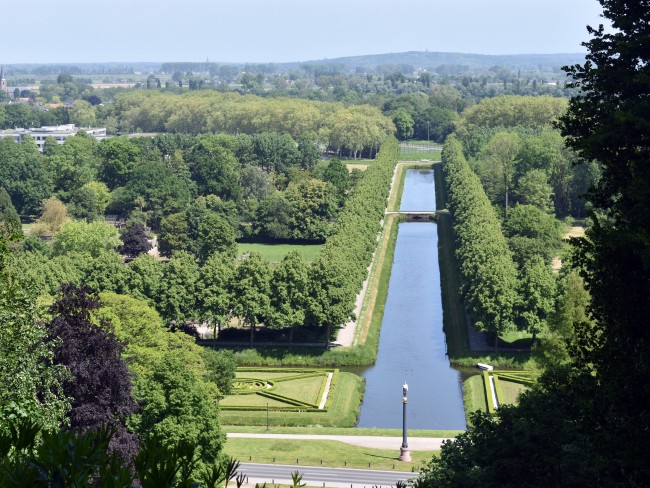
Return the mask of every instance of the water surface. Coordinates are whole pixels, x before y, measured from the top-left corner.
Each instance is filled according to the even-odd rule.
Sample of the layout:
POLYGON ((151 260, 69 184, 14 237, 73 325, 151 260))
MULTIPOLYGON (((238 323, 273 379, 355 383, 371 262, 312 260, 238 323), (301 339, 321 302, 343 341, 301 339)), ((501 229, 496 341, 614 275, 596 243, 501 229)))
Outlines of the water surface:
MULTIPOLYGON (((405 381, 409 386, 407 413, 407 428, 412 429, 466 429, 462 390, 462 378, 460 372, 452 368, 447 357, 443 321, 438 254, 437 224, 428 222, 399 223, 394 259, 382 325, 376 365, 356 371, 366 378, 366 389, 358 427, 397 428, 402 426, 402 385, 405 381)), ((409 210, 435 210, 435 196, 432 170, 407 170, 401 209, 409 210)))

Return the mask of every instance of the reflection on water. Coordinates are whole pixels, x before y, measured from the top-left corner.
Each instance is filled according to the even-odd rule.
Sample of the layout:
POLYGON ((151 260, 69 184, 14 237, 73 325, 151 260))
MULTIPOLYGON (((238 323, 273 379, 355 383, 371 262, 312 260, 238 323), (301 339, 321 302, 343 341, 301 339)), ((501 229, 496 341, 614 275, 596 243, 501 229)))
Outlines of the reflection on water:
POLYGON ((400 210, 405 211, 434 211, 436 208, 434 178, 434 172, 430 169, 407 169, 404 182, 404 187, 400 205, 400 210))
MULTIPOLYGON (((406 381, 409 387, 407 414, 408 429, 466 429, 462 392, 462 380, 460 372, 452 368, 446 356, 446 346, 442 320, 442 307, 437 245, 437 226, 433 223, 400 223, 382 326, 377 361, 374 366, 357 372, 366 378, 366 389, 358 427, 399 428, 402 420, 402 384, 406 381)), ((409 170, 406 177, 402 209, 419 210, 435 210, 433 171, 409 170), (414 198, 412 193, 427 193, 426 198, 414 198)))

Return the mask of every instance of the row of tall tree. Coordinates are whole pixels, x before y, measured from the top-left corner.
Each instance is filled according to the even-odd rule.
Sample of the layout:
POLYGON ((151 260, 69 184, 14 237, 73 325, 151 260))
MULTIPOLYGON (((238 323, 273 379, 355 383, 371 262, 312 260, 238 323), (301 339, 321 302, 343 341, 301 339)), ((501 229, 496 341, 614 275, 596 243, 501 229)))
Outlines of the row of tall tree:
MULTIPOLYGON (((292 332, 299 326, 325 327, 329 333, 352 317, 356 296, 367 273, 367 268, 374 250, 398 153, 397 142, 393 138, 385 143, 379 155, 356 185, 332 229, 321 256, 309 267, 296 252, 291 254, 274 267, 255 253, 240 261, 236 259, 234 235, 220 231, 227 222, 204 206, 195 207, 186 219, 195 226, 196 236, 174 245, 170 261, 165 263, 145 254, 139 256, 125 266, 117 252, 118 234, 114 228, 102 222, 67 222, 55 233, 51 250, 37 239, 27 239, 22 248, 8 263, 8 272, 16 282, 33 287, 42 295, 55 295, 61 283, 85 284, 92 292, 109 292, 125 294, 144 300, 156 309, 171 328, 184 328, 186 322, 195 320, 213 324, 216 330, 229 325, 232 320, 239 320, 249 327, 252 339, 259 324, 292 332)), ((168 246, 171 237, 160 232, 168 246)))
POLYGON ((471 169, 462 152, 462 146, 456 137, 452 136, 446 140, 442 156, 448 200, 447 204, 453 218, 457 249, 456 253, 463 281, 463 295, 465 304, 472 317, 477 328, 493 333, 496 347, 499 334, 514 327, 515 315, 515 306, 518 300, 517 270, 510 250, 502 232, 500 223, 491 204, 486 195, 477 176, 471 169))
POLYGON ((281 98, 267 99, 249 95, 243 96, 237 93, 220 93, 212 91, 195 92, 179 95, 169 93, 137 91, 116 96, 113 108, 121 132, 132 132, 139 130, 146 132, 175 132, 191 134, 224 132, 229 134, 269 132, 287 133, 296 139, 306 135, 312 135, 322 144, 334 151, 357 156, 364 149, 375 152, 382 141, 395 130, 391 120, 385 117, 375 108, 365 105, 347 107, 341 104, 281 98))

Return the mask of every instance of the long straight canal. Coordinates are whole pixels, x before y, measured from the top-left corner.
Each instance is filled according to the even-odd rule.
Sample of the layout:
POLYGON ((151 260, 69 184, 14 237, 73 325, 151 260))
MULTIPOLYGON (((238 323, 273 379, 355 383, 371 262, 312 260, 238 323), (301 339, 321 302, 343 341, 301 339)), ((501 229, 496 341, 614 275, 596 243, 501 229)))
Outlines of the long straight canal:
MULTIPOLYGON (((399 223, 394 258, 381 330, 377 360, 373 367, 356 371, 366 379, 366 389, 358 427, 392 428, 401 427, 402 413, 401 391, 404 381, 409 385, 407 413, 408 429, 466 429, 463 401, 461 373, 451 367, 446 352, 438 256, 437 224, 429 222, 399 223)), ((435 187, 433 170, 407 169, 400 210, 435 210, 435 187)))

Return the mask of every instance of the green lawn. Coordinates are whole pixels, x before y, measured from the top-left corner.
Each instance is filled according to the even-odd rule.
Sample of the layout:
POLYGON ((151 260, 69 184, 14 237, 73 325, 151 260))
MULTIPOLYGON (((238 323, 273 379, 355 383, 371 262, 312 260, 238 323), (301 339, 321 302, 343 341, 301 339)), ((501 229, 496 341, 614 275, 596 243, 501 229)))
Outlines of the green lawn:
POLYGON ((291 398, 295 398, 306 402, 318 405, 322 399, 319 396, 322 383, 327 380, 327 376, 323 376, 319 377, 304 378, 283 382, 277 383, 274 392, 291 398))
MULTIPOLYGON (((222 429, 227 432, 242 433, 263 433, 286 434, 302 434, 364 436, 378 436, 399 437, 403 434, 401 429, 350 428, 328 427, 300 427, 274 426, 268 432, 265 426, 244 426, 222 425, 222 429)), ((409 428, 408 433, 409 437, 424 437, 445 438, 454 437, 465 431, 455 430, 410 430, 409 428)))
POLYGON ((225 453, 243 462, 268 463, 295 465, 299 472, 301 466, 320 466, 322 461, 323 466, 373 469, 384 470, 409 471, 429 462, 433 455, 434 451, 410 451, 413 462, 409 463, 397 461, 399 454, 399 444, 393 450, 375 449, 356 446, 337 441, 317 440, 268 439, 246 438, 229 438, 225 445, 225 453))
MULTIPOLYGON (((269 406, 269 408, 280 407, 286 407, 287 404, 279 400, 275 400, 275 399, 253 394, 248 395, 228 395, 219 402, 222 407, 242 406, 253 407, 264 407, 269 406)), ((223 410, 222 415, 227 412, 227 410, 223 410)))
POLYGON ((285 402, 284 399, 293 400, 313 405, 317 407, 320 403, 325 389, 329 374, 334 373, 334 379, 339 374, 334 370, 308 370, 294 369, 273 371, 240 369, 236 373, 236 377, 233 394, 227 396, 220 402, 226 411, 230 407, 264 407, 268 404, 270 408, 296 406, 289 401, 285 402), (237 394, 239 389, 250 393, 237 394), (315 376, 304 377, 305 374, 315 374, 315 376), (285 398, 273 398, 274 394, 285 398), (265 381, 272 382, 265 385, 265 381))
MULTIPOLYGON (((351 427, 356 424, 363 391, 362 379, 358 376, 351 373, 339 372, 335 386, 330 392, 331 397, 326 411, 292 412, 269 411, 269 424, 273 426, 318 426, 351 427)), ((225 425, 235 425, 266 426, 267 412, 263 410, 259 411, 243 410, 221 410, 221 422, 225 425)), ((227 396, 220 404, 225 405, 232 401, 231 398, 236 398, 239 403, 233 404, 241 404, 241 397, 255 397, 262 398, 262 405, 266 406, 266 399, 255 395, 227 396)), ((269 399, 269 406, 271 406, 272 399, 269 399)), ((279 385, 283 383, 275 383, 279 385)))
POLYGON ((526 390, 526 386, 521 384, 509 381, 502 379, 500 379, 501 390, 504 396, 503 403, 516 405, 518 402, 518 395, 522 392, 526 390))
POLYGON ((281 261, 283 257, 291 251, 296 250, 300 253, 306 262, 312 262, 317 258, 321 251, 323 244, 272 244, 250 243, 238 243, 238 255, 242 255, 254 252, 260 253, 266 260, 273 262, 277 262, 281 261))
POLYGON ((420 151, 422 152, 414 151, 407 151, 403 150, 400 151, 399 160, 402 161, 420 161, 424 159, 431 161, 439 161, 441 158, 441 151, 437 150, 429 151, 420 151))
MULTIPOLYGON (((466 379, 463 384, 465 409, 466 415, 477 410, 487 413, 487 406, 482 375, 478 374, 466 379)), ((527 388, 524 385, 503 379, 499 378, 500 387, 504 398, 498 398, 502 404, 508 404, 517 405, 518 395, 527 388)), ((470 425, 469 419, 467 417, 468 425, 470 425)))

